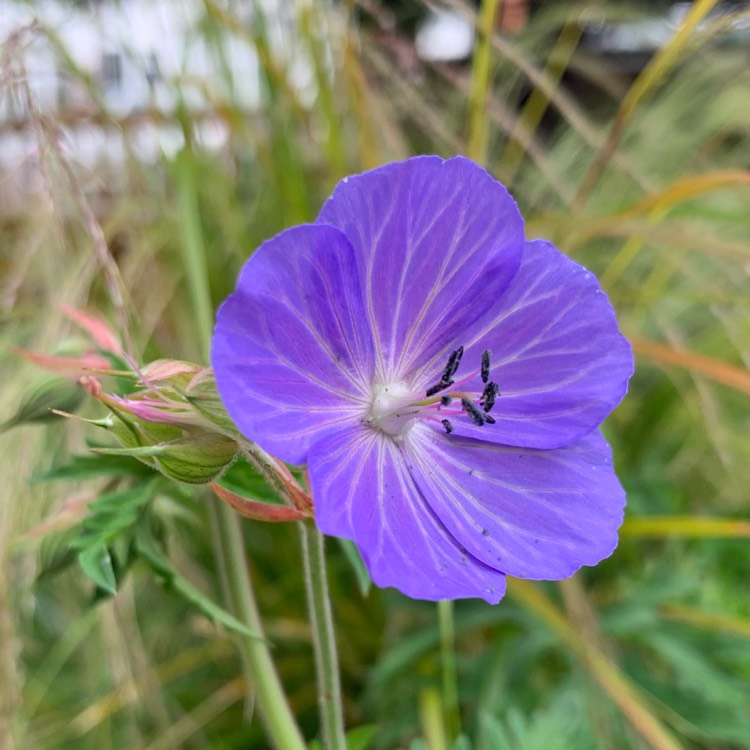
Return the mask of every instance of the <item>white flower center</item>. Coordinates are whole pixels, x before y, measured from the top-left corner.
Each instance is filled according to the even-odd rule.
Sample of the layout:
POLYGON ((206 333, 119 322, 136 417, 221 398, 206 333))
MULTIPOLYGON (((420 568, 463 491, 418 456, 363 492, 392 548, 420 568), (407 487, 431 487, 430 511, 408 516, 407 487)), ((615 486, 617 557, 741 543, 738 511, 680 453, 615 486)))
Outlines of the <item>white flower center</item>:
POLYGON ((373 399, 365 422, 371 426, 391 436, 402 436, 413 426, 419 413, 420 409, 414 406, 415 396, 404 381, 382 385, 373 386, 373 399))

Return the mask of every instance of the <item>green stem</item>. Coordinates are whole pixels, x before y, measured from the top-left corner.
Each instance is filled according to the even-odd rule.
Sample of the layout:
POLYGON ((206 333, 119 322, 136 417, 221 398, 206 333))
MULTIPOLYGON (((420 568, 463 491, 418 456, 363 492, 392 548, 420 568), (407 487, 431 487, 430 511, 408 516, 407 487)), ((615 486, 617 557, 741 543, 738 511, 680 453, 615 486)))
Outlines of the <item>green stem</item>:
POLYGON ((455 651, 455 632, 453 612, 453 602, 449 600, 441 600, 437 602, 438 611, 442 672, 443 704, 447 733, 450 738, 456 738, 460 732, 460 722, 455 651))
POLYGON ((342 699, 339 676, 337 655, 326 573, 323 536, 313 524, 300 523, 300 531, 304 562, 305 579, 316 663, 318 698, 325 750, 347 750, 344 729, 342 699))
POLYGON ((477 28, 478 40, 475 46, 468 105, 468 122, 469 128, 468 137, 467 156, 480 163, 484 162, 486 156, 488 121, 486 106, 487 95, 490 87, 491 69, 491 40, 500 0, 483 0, 479 16, 477 28))
POLYGON ((211 534, 219 568, 222 585, 233 612, 254 634, 257 638, 241 638, 243 662, 256 693, 259 712, 272 743, 278 750, 305 750, 306 745, 294 718, 265 641, 262 624, 253 593, 244 551, 244 544, 237 516, 231 508, 214 497, 209 502, 209 517, 211 521, 211 534))
MULTIPOLYGON (((193 153, 189 144, 178 154, 175 165, 181 217, 182 248, 187 280, 194 312, 193 316, 199 345, 203 357, 209 357, 213 324, 213 310, 208 279, 208 270, 199 209, 193 153)), ((186 140, 190 137, 186 128, 186 140)))

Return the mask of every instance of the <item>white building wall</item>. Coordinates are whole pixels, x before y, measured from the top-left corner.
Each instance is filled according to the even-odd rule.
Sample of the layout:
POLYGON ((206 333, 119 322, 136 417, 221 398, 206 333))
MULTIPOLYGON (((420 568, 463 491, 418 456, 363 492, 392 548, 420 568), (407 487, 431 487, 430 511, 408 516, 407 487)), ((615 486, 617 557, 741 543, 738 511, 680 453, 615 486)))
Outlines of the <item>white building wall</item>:
MULTIPOLYGON (((232 81, 227 80, 218 50, 210 45, 199 27, 205 8, 196 0, 101 0, 87 9, 53 0, 0 0, 0 41, 11 62, 0 69, 0 170, 5 180, 18 172, 19 188, 29 180, 19 172, 37 158, 35 134, 21 123, 28 120, 28 101, 17 81, 22 70, 35 105, 46 115, 58 115, 63 123, 71 113, 96 113, 99 109, 82 83, 68 73, 42 30, 30 28, 34 19, 57 36, 74 63, 95 83, 104 110, 116 119, 155 109, 163 113, 172 113, 181 101, 197 115, 213 112, 217 101, 227 101, 251 112, 262 104, 258 60, 251 42, 222 30, 219 38, 232 81), (9 44, 25 26, 24 45, 9 44)), ((303 102, 312 103, 316 96, 313 70, 296 34, 295 3, 287 0, 263 0, 266 26, 274 56, 287 65, 290 83, 299 91, 303 102)), ((126 154, 122 133, 111 127, 97 126, 83 117, 64 129, 71 159, 88 168, 104 160, 117 162, 126 154)), ((128 131, 128 146, 146 161, 181 147, 182 137, 177 125, 156 126, 145 121, 128 131)), ((221 147, 226 135, 222 121, 208 119, 195 126, 206 146, 221 147)), ((251 13, 253 3, 243 5, 251 13)))

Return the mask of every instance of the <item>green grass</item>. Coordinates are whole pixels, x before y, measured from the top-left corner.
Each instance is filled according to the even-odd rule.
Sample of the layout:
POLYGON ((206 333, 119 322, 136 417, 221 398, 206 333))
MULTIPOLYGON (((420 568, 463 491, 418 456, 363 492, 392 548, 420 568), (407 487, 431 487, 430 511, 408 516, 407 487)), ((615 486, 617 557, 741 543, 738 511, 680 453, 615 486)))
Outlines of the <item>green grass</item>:
MULTIPOLYGON (((630 503, 620 546, 609 560, 559 585, 512 582, 500 606, 458 601, 454 610, 461 727, 474 750, 598 748, 750 748, 750 528, 744 523, 713 524, 711 519, 748 519, 750 396, 750 171, 750 80, 746 50, 716 43, 716 24, 699 28, 655 62, 635 86, 570 48, 570 23, 581 7, 557 2, 516 38, 483 38, 475 67, 400 69, 398 60, 414 58, 410 40, 390 31, 354 3, 333 11, 312 2, 299 20, 299 33, 313 60, 319 95, 311 106, 301 101, 259 23, 250 29, 231 5, 204 0, 201 30, 222 53, 230 34, 259 51, 267 101, 260 112, 245 113, 229 93, 211 91, 212 105, 230 131, 229 143, 218 155, 194 144, 175 158, 144 166, 134 158, 92 174, 78 172, 55 143, 55 122, 37 121, 48 194, 26 196, 22 211, 0 218, 0 422, 10 418, 42 375, 8 348, 13 345, 50 353, 81 338, 57 310, 61 303, 103 311, 140 363, 160 357, 204 360, 208 314, 232 288, 241 264, 259 243, 287 226, 312 219, 340 176, 416 153, 471 153, 506 180, 528 220, 528 236, 545 236, 596 272, 609 293, 638 358, 628 398, 605 425, 630 503), (561 63, 589 82, 586 97, 567 89, 561 63)), ((116 598, 98 598, 77 566, 60 569, 70 556, 64 533, 41 539, 33 531, 75 500, 108 492, 108 478, 29 482, 101 437, 93 427, 70 421, 19 426, 0 435, 4 488, 0 517, 0 736, 22 750, 135 750, 267 747, 232 636, 159 581, 144 561, 136 562, 116 598)), ((374 588, 363 598, 348 559, 335 543, 327 545, 348 728, 376 726, 372 749, 439 747, 443 707, 441 648, 436 607, 374 588)), ((319 733, 312 654, 297 529, 246 522, 243 526, 257 596, 280 675, 308 741, 319 733)), ((164 490, 153 507, 173 568, 206 596, 222 601, 204 494, 164 490)), ((100 117, 127 137, 129 127, 101 110, 100 117)), ((101 418, 104 410, 92 402, 82 413, 101 418)), ((601 12, 622 14, 622 3, 609 3, 601 12)), ((193 123, 181 115, 179 125, 189 138, 193 123)), ((6 58, 0 82, 11 85, 6 58)), ((178 93, 196 83, 174 80, 178 93)))

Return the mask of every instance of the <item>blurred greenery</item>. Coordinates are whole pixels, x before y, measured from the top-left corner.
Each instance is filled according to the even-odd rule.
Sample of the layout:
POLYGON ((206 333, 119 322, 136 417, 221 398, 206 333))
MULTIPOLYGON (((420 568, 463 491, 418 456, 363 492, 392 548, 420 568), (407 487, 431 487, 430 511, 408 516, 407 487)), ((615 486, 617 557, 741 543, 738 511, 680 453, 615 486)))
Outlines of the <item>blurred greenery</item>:
MULTIPOLYGON (((508 597, 495 608, 474 600, 455 604, 455 639, 462 736, 446 736, 439 620, 434 606, 362 585, 348 549, 327 545, 347 719, 351 748, 446 748, 486 750, 750 748, 750 518, 750 371, 750 75, 748 47, 721 41, 734 17, 705 17, 716 3, 698 0, 672 40, 637 74, 582 47, 579 23, 587 12, 599 19, 639 16, 644 4, 538 2, 526 28, 515 36, 479 33, 473 63, 429 64, 418 60, 409 29, 421 3, 411 3, 406 26, 393 25, 393 8, 377 1, 298 2, 286 18, 314 77, 315 96, 296 87, 289 56, 272 43, 261 3, 191 0, 199 11, 196 29, 227 64, 230 44, 251 47, 260 61, 262 104, 249 111, 230 86, 178 76, 166 82, 181 103, 201 89, 228 138, 218 149, 204 145, 199 124, 185 104, 172 114, 183 145, 149 162, 138 158, 132 139, 140 121, 106 110, 92 80, 57 46, 58 61, 88 92, 91 119, 122 145, 125 158, 79 169, 60 135, 60 123, 30 107, 42 187, 0 207, 0 349, 3 491, 0 519, 0 746, 28 750, 114 750, 267 747, 231 634, 201 602, 221 601, 203 490, 179 489, 123 458, 82 459, 94 429, 81 422, 22 424, 24 411, 77 408, 68 383, 55 386, 10 347, 52 352, 75 332, 59 305, 102 310, 138 362, 164 357, 205 360, 205 317, 233 287, 237 272, 255 246, 287 226, 312 219, 339 178, 384 162, 420 153, 468 153, 507 183, 528 221, 528 236, 545 236, 599 275, 635 348, 638 367, 627 398, 605 426, 630 503, 620 546, 611 558, 559 585, 510 581, 508 597), (120 492, 137 499, 107 520, 129 531, 102 587, 129 571, 112 598, 71 565, 71 530, 90 501, 120 492), (184 259, 186 242, 201 250, 210 299, 202 299, 184 259), (159 544, 157 562, 132 553, 138 527, 159 544)), ((256 592, 281 677, 308 741, 319 735, 313 662, 297 529, 247 521, 243 526, 256 592)), ((0 80, 5 96, 27 96, 17 79, 20 41, 4 45, 0 80)), ((448 3, 485 29, 490 21, 461 1, 448 3)), ((244 469, 244 489, 262 497, 263 484, 244 469)), ((57 37, 41 23, 25 30, 32 37, 57 37)), ((88 404, 84 414, 103 417, 101 405, 88 404)))

